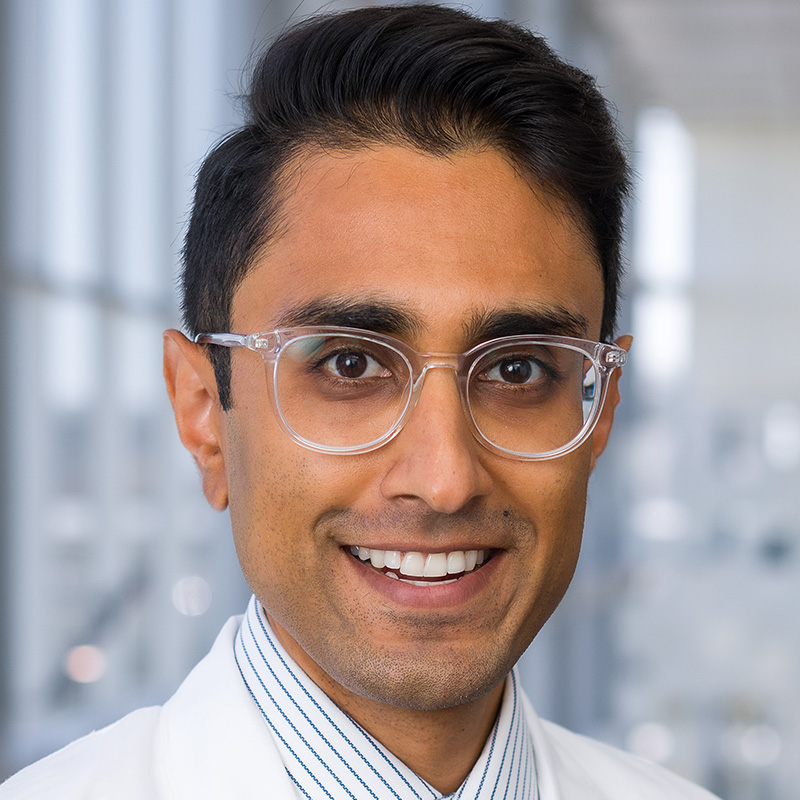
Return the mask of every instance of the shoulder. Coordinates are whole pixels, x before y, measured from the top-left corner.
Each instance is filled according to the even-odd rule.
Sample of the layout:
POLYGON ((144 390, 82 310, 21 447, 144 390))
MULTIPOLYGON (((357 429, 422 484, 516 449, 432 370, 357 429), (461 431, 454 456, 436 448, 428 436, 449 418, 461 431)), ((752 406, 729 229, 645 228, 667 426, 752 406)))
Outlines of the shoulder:
POLYGON ((233 796, 241 800, 262 800, 264 786, 270 786, 271 798, 296 798, 295 790, 285 771, 272 737, 238 672, 233 645, 240 618, 231 618, 221 631, 209 654, 199 663, 164 706, 140 709, 114 724, 77 741, 15 775, 0 787, 0 800, 152 800, 202 800, 233 796))
POLYGON ((526 700, 526 709, 537 755, 537 767, 540 771, 540 782, 552 787, 550 791, 542 791, 542 800, 551 797, 561 800, 655 800, 717 800, 711 793, 658 765, 588 737, 577 734, 551 722, 540 720, 526 700))
POLYGON ((158 797, 154 764, 154 740, 157 734, 161 709, 157 707, 136 710, 107 728, 91 733, 18 773, 0 786, 0 798, 4 800, 57 798, 64 800, 83 798, 98 798, 158 797))
POLYGON ((193 670, 172 698, 164 705, 136 710, 109 726, 77 740, 51 755, 22 770, 0 786, 0 800, 37 799, 80 800, 132 800, 142 798, 157 800, 183 795, 175 775, 175 763, 182 767, 183 752, 202 748, 206 738, 197 718, 205 716, 208 723, 215 721, 217 696, 235 691, 235 680, 231 680, 233 653, 232 643, 239 620, 233 617, 223 628, 210 652, 193 670))
POLYGON ((571 732, 552 723, 542 722, 561 764, 585 774, 600 787, 619 800, 625 799, 658 800, 716 800, 711 793, 658 765, 598 741, 571 732))

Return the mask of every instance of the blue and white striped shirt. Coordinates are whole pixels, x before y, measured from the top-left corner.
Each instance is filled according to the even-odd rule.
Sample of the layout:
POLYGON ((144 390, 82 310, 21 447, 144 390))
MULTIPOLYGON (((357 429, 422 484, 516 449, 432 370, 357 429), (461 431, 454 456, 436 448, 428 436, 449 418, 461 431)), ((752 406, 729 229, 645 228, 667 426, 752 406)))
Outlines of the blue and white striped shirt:
MULTIPOLYGON (((340 709, 291 659, 272 632, 260 603, 252 597, 235 642, 235 655, 243 680, 276 740, 287 773, 297 788, 299 797, 320 800, 439 800, 444 796, 418 776, 340 709)), ((517 675, 513 671, 507 681, 499 715, 480 756, 461 787, 449 797, 459 800, 538 800, 535 760, 531 737, 523 711, 517 675)))

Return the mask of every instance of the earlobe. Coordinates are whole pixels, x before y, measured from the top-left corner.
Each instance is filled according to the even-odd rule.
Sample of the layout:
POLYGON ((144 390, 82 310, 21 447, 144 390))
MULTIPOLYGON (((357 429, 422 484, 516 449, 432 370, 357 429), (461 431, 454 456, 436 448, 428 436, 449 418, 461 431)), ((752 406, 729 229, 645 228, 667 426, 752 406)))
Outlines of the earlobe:
POLYGON ((181 442, 194 459, 201 474, 203 491, 210 505, 217 510, 224 510, 228 504, 224 414, 219 404, 213 369, 202 348, 189 340, 177 330, 169 330, 164 333, 164 353, 163 368, 168 394, 172 405, 181 442))
MULTIPOLYGON (((606 395, 604 406, 592 436, 592 444, 590 468, 593 470, 599 457, 607 445, 613 424, 615 410, 620 400, 619 383, 622 371, 621 369, 616 369, 611 376, 606 395)), ((623 335, 615 343, 629 352, 633 339, 632 335, 623 335)))

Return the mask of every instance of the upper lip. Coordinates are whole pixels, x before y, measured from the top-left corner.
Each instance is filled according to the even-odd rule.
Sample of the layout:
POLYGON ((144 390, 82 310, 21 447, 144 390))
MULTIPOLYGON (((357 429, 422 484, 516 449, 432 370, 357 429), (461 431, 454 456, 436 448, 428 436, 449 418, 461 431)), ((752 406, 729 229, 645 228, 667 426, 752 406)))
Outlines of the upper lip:
POLYGON ((407 542, 401 544, 397 543, 389 544, 371 544, 364 541, 354 541, 341 546, 345 549, 352 546, 357 546, 369 549, 404 552, 417 552, 425 554, 474 550, 494 551, 500 549, 484 543, 462 543, 433 545, 429 542, 419 545, 407 542))
POLYGON ((334 509, 321 516, 317 524, 318 532, 331 543, 345 549, 354 545, 371 549, 427 553, 479 550, 505 551, 514 550, 521 544, 519 536, 527 536, 528 529, 532 533, 532 523, 523 525, 518 514, 511 519, 500 509, 487 509, 485 513, 447 515, 428 513, 404 513, 391 509, 367 513, 344 509, 334 509))

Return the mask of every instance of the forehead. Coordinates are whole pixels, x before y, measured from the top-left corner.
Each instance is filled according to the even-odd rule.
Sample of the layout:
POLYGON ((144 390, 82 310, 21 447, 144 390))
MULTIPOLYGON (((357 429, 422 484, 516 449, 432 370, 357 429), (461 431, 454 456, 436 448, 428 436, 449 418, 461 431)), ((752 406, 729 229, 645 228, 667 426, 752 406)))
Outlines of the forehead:
POLYGON ((320 308, 345 308, 354 304, 383 305, 408 318, 415 335, 449 333, 454 343, 474 319, 499 312, 541 311, 543 315, 570 316, 585 322, 583 336, 598 338, 603 300, 602 278, 597 259, 573 214, 530 184, 495 150, 471 151, 440 157, 397 146, 384 145, 353 152, 317 153, 299 161, 284 176, 281 231, 266 247, 234 296, 232 316, 236 331, 250 332, 292 323, 343 323, 347 320, 320 318, 320 308), (314 319, 302 318, 314 308, 314 319))

